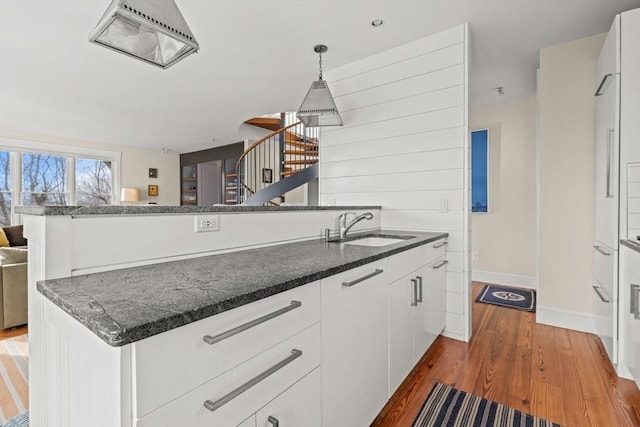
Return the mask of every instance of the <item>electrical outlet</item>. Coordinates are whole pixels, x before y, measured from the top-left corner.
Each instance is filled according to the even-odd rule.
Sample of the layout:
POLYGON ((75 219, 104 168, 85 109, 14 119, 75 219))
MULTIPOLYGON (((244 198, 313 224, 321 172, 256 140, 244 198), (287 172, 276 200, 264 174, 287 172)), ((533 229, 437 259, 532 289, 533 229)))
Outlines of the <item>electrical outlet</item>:
POLYGON ((479 255, 477 251, 473 251, 475 252, 472 252, 472 260, 476 261, 479 260, 479 255))
POLYGON ((195 232, 197 233, 202 232, 206 232, 219 231, 219 220, 218 216, 214 215, 199 215, 195 217, 195 232))

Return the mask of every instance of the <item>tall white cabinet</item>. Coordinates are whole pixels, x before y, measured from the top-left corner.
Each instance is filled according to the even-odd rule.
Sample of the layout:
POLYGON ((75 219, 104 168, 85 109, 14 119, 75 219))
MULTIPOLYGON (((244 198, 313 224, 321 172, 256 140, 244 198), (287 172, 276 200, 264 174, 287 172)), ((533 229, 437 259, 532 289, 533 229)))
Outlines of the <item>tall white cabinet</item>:
POLYGON ((617 313, 616 305, 618 297, 617 286, 619 227, 619 185, 620 89, 621 85, 620 62, 620 17, 619 14, 614 20, 601 52, 598 63, 598 79, 599 85, 596 92, 596 157, 595 172, 596 176, 595 191, 595 241, 593 246, 595 261, 595 281, 592 285, 594 296, 594 309, 597 331, 612 362, 617 363, 617 328, 615 320, 617 313))

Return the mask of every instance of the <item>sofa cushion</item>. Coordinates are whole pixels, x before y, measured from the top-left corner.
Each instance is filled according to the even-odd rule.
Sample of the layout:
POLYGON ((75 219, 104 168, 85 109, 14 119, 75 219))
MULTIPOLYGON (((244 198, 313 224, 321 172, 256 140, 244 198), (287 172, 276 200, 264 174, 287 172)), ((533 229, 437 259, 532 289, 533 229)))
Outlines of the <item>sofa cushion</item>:
POLYGON ((3 265, 23 263, 27 261, 28 250, 26 248, 0 247, 0 264, 3 265))
POLYGON ((0 247, 6 247, 10 246, 10 243, 3 229, 1 227, 0 230, 0 247))
POLYGON ((28 244, 26 239, 24 238, 23 233, 23 225, 13 226, 3 227, 3 230, 9 242, 10 246, 24 246, 28 244))

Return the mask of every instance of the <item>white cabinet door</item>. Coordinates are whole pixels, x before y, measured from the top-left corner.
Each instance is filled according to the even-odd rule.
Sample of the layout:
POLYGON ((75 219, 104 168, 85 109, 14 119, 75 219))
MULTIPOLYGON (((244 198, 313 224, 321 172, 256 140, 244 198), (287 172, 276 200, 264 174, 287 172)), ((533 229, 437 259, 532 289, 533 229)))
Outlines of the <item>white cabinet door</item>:
POLYGON ((253 415, 252 416, 243 422, 238 425, 237 427, 256 427, 256 417, 257 416, 253 415))
POLYGON ((421 308, 421 313, 426 319, 425 329, 422 333, 423 338, 419 340, 419 336, 416 336, 416 353, 417 359, 420 359, 435 340, 444 330, 446 321, 446 269, 448 262, 443 257, 427 265, 421 272, 424 276, 425 288, 425 294, 423 298, 424 303, 421 308), (419 341, 422 344, 418 345, 419 341))
POLYGON ((369 425, 387 401, 388 383, 388 340, 387 263, 388 259, 384 259, 321 280, 322 371, 323 383, 323 423, 325 427, 369 425))
POLYGON ((414 317, 417 295, 417 279, 409 275, 390 284, 388 289, 389 297, 389 396, 391 396, 409 373, 415 364, 414 337, 414 317))
POLYGON ((595 191, 595 219, 596 227, 595 238, 609 247, 618 250, 618 202, 619 180, 619 141, 620 135, 619 117, 620 65, 618 52, 620 43, 619 30, 619 17, 616 17, 601 52, 598 63, 598 95, 596 99, 596 157, 595 172, 596 176, 595 191))
POLYGON ((318 367, 256 413, 257 427, 321 427, 321 369, 318 367))
POLYGON ((625 247, 621 246, 622 254, 622 260, 621 265, 622 269, 621 292, 621 304, 620 308, 621 314, 621 319, 623 324, 621 329, 622 333, 621 344, 624 354, 622 358, 624 362, 636 383, 640 386, 640 271, 640 253, 635 252, 625 247))

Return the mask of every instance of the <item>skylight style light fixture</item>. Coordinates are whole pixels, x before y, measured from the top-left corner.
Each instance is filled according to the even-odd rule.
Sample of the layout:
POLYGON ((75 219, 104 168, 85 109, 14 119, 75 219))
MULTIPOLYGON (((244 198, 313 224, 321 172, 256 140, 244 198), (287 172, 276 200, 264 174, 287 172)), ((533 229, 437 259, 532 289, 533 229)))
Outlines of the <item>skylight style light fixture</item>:
POLYGON ((89 34, 89 41, 162 68, 167 68, 189 55, 198 51, 199 46, 176 4, 174 0, 113 0, 109 6, 94 30, 89 34))
POLYGON ((313 82, 308 92, 298 110, 297 117, 306 127, 337 126, 342 126, 343 123, 327 84, 322 78, 322 53, 326 53, 328 49, 326 45, 316 45, 313 50, 319 54, 319 80, 313 82))

